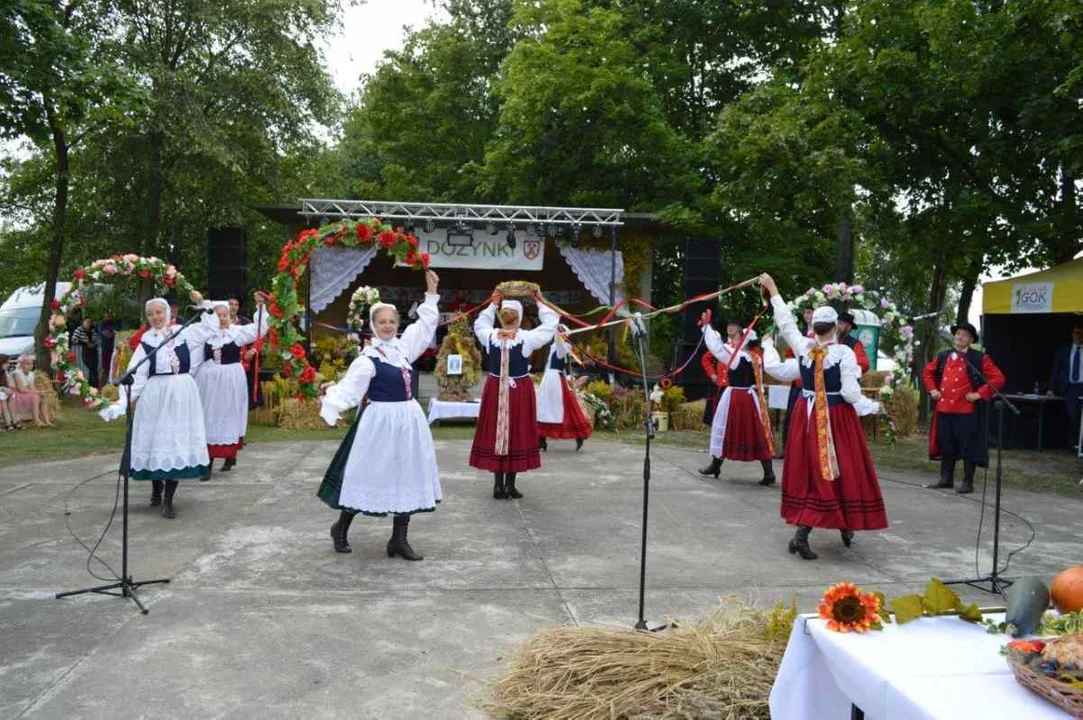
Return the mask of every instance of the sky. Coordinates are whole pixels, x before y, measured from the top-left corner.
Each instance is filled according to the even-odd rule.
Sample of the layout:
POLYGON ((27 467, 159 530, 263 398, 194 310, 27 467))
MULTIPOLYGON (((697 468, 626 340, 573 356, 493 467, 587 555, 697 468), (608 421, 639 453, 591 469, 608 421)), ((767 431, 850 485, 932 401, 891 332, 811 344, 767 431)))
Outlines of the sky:
POLYGON ((364 4, 344 8, 342 29, 328 44, 325 57, 338 89, 349 95, 359 88, 359 75, 374 71, 385 50, 401 46, 405 35, 403 26, 422 27, 429 18, 444 16, 443 12, 434 7, 433 0, 368 0, 364 4))

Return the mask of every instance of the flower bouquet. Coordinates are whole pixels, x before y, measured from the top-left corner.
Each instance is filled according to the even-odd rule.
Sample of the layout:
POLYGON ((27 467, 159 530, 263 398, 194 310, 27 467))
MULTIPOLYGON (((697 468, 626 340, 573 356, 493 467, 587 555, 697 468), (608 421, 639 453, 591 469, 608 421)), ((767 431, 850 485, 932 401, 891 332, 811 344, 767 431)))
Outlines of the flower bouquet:
POLYGON ((367 286, 361 286, 351 295, 347 317, 348 327, 355 332, 360 332, 364 325, 368 308, 380 301, 380 295, 378 289, 367 286))

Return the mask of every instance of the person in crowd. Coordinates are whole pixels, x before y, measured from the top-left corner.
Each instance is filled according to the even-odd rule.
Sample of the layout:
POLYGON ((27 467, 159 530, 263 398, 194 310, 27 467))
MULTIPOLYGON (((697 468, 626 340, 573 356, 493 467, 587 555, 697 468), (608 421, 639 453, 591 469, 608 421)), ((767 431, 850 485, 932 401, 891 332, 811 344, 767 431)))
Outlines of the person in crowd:
POLYGON ((76 363, 83 371, 91 386, 98 387, 98 359, 99 337, 90 317, 85 317, 74 332, 72 338, 72 346, 76 356, 76 363))
POLYGON ((17 421, 11 406, 12 392, 8 372, 9 356, 0 354, 0 423, 2 432, 9 432, 22 429, 21 423, 17 421))
POLYGON ((335 552, 351 553, 347 534, 355 514, 393 518, 392 534, 386 548, 388 558, 397 556, 409 561, 422 560, 408 542, 408 527, 413 514, 434 511, 442 496, 434 444, 426 417, 411 390, 411 363, 429 346, 439 320, 438 275, 429 269, 425 274, 427 290, 424 303, 417 308, 417 319, 397 339, 400 317, 396 306, 380 302, 370 306, 369 324, 374 336, 351 364, 343 381, 327 386, 321 400, 321 417, 332 427, 346 410, 359 406, 358 415, 325 474, 318 496, 341 515, 329 530, 335 552), (369 404, 360 407, 366 396, 369 404))
POLYGON ((1078 316, 1073 319, 1071 330, 1071 343, 1061 346, 1055 354, 1051 388, 1055 394, 1064 398, 1069 424, 1069 436, 1072 447, 1077 449, 1080 430, 1080 409, 1083 402, 1083 317, 1078 316))
POLYGON ((568 328, 561 325, 555 335, 541 383, 538 390, 537 409, 539 444, 542 450, 548 450, 547 438, 560 439, 575 439, 577 452, 581 448, 585 440, 591 436, 592 428, 566 378, 566 373, 571 342, 567 339, 568 328))
MULTIPOLYGON (((213 313, 203 313, 200 322, 181 330, 173 325, 170 304, 163 298, 153 298, 144 305, 149 328, 143 333, 127 369, 137 368, 130 390, 134 411, 130 457, 126 459, 131 480, 152 482, 151 507, 161 507, 161 515, 169 520, 175 518, 174 496, 180 480, 197 480, 209 474, 209 462, 203 409, 198 388, 190 373, 201 361, 205 343, 217 332, 217 319, 213 313), (153 351, 155 356, 147 362, 142 362, 153 351)), ((102 419, 111 420, 127 413, 129 387, 122 387, 120 400, 101 411, 102 419)), ((205 310, 212 308, 197 291, 190 294, 191 301, 205 310)))
POLYGON ((935 489, 948 489, 954 486, 955 465, 960 458, 964 461, 964 480, 955 492, 962 494, 972 493, 976 467, 988 467, 989 455, 988 447, 987 402, 1005 385, 1005 376, 988 355, 970 346, 978 340, 978 332, 972 324, 964 322, 951 327, 953 347, 937 354, 926 367, 923 374, 924 385, 936 405, 929 438, 929 458, 940 461, 940 482, 926 486, 935 489))
POLYGON ((869 372, 871 364, 862 342, 851 334, 855 326, 855 320, 853 314, 847 310, 838 314, 837 326, 838 330, 837 341, 853 350, 859 367, 863 375, 869 372))
POLYGON ((499 292, 494 292, 487 307, 481 311, 474 325, 475 334, 482 346, 487 349, 489 373, 483 389, 477 425, 469 460, 471 467, 492 472, 494 477, 493 498, 498 499, 519 499, 523 495, 516 485, 517 474, 541 467, 538 438, 535 386, 529 374, 529 358, 532 353, 552 340, 560 316, 542 302, 537 305, 542 326, 532 330, 524 330, 520 327, 524 314, 522 304, 517 300, 504 299, 499 292), (500 329, 493 328, 499 316, 500 329))
POLYGON ((122 328, 111 310, 106 310, 103 314, 103 319, 98 325, 97 330, 100 340, 101 372, 101 386, 113 380, 111 373, 113 355, 115 347, 116 333, 122 328))
POLYGON ((795 404, 787 442, 787 456, 783 468, 781 514, 787 523, 796 526, 794 537, 789 541, 788 550, 806 560, 817 559, 808 542, 812 528, 838 529, 844 546, 851 547, 855 531, 884 529, 889 525, 878 479, 859 416, 879 412, 879 404, 863 396, 858 380, 860 373, 853 350, 836 342, 837 312, 829 306, 816 307, 810 318, 814 338, 802 334, 770 275, 765 274, 760 277, 762 288, 769 295, 777 327, 796 357, 781 362, 773 345, 765 347, 765 368, 768 373, 781 380, 802 379, 802 392, 795 404))
POLYGON ((37 427, 54 427, 52 411, 46 397, 35 387, 34 354, 23 354, 19 359, 17 368, 11 374, 11 383, 12 393, 9 403, 13 416, 17 419, 28 415, 37 427))
POLYGON ((209 460, 208 471, 204 479, 212 477, 214 459, 223 458, 222 472, 229 471, 236 465, 237 454, 244 446, 249 410, 249 395, 246 375, 241 364, 242 348, 258 340, 257 327, 265 335, 268 327, 264 308, 266 297, 257 291, 255 298, 257 308, 257 322, 244 325, 233 325, 229 305, 225 301, 213 303, 217 327, 215 332, 207 341, 203 350, 203 361, 194 373, 204 414, 209 460))
MULTIPOLYGON (((712 424, 715 412, 723 392, 728 383, 728 369, 726 363, 722 362, 709 350, 705 350, 700 362, 705 375, 711 383, 706 400, 703 418, 704 424, 708 426, 712 424)), ((735 348, 739 342, 743 329, 737 321, 729 321, 726 327, 726 343, 735 348)))
POLYGON ((240 314, 241 304, 239 297, 236 295, 230 295, 227 299, 229 310, 229 316, 232 325, 246 325, 252 323, 252 320, 240 314))
POLYGON ((777 480, 773 470, 774 441, 763 383, 763 358, 755 333, 750 330, 744 336, 742 325, 734 322, 739 332, 733 345, 723 341, 719 334, 710 324, 710 311, 706 310, 701 317, 702 332, 709 351, 728 368, 728 384, 722 393, 711 424, 709 465, 699 470, 700 475, 719 477, 722 464, 726 459, 743 462, 758 461, 764 472, 759 484, 765 486, 774 484, 777 480))

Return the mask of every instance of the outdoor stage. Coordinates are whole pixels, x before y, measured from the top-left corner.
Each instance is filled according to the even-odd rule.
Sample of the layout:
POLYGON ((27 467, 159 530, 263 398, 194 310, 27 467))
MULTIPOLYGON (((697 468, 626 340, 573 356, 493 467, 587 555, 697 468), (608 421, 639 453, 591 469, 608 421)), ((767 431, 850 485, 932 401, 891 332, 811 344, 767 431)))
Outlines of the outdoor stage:
MULTIPOLYGON (((629 627, 636 620, 642 447, 632 444, 590 440, 578 454, 571 443, 551 442, 542 471, 521 475, 522 501, 492 501, 490 477, 467 468, 468 440, 436 441, 446 496, 438 512, 413 519, 410 540, 426 561, 412 564, 384 556, 390 520, 358 518, 351 529, 352 555, 335 555, 327 531, 335 515, 313 496, 336 442, 258 443, 247 448, 237 469, 205 483, 185 483, 177 495, 178 520, 166 521, 144 504, 150 488, 133 482, 132 559, 135 580, 171 576, 171 584, 144 588, 148 617, 125 600, 95 595, 55 601, 54 592, 96 584, 84 571, 85 555, 64 528, 64 497, 78 480, 116 466, 115 456, 0 469, 0 613, 4 621, 0 659, 0 717, 385 717, 481 717, 472 703, 513 645, 549 623, 614 623, 629 627)), ((809 612, 828 584, 845 579, 892 596, 923 588, 931 574, 944 578, 972 576, 978 505, 970 499, 916 487, 925 477, 885 470, 882 483, 892 527, 884 532, 858 535, 853 549, 845 551, 834 532, 815 531, 811 540, 821 559, 804 563, 785 552, 791 532, 778 517, 778 488, 758 488, 759 465, 725 464, 721 481, 695 475, 704 453, 654 447, 647 615, 652 624, 671 616, 692 617, 733 591, 770 603, 796 595, 801 609, 809 612)), ((1014 558, 1010 573, 1049 575, 1078 561, 1078 499, 1008 490, 1004 506, 1029 518, 1039 529, 1034 545, 1014 558)), ((100 530, 112 507, 114 480, 103 477, 73 494, 71 524, 85 539, 100 530)), ((1026 527, 1005 515, 1004 549, 1016 547, 1029 535, 1026 527)), ((964 599, 995 605, 993 597, 968 590, 964 599)), ((104 555, 111 561, 119 555, 111 544, 104 555)))

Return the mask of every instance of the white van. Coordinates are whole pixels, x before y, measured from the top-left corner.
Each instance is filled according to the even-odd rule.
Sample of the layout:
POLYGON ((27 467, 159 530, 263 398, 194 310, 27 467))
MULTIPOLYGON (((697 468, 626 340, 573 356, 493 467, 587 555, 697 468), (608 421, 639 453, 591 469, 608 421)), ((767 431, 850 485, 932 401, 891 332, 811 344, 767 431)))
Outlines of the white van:
MULTIPOLYGON (((9 356, 13 361, 21 355, 34 350, 34 331, 40 317, 44 294, 44 283, 36 286, 28 286, 17 289, 0 307, 0 354, 9 356)), ((72 285, 67 282, 57 282, 55 295, 56 299, 61 298, 72 285)))

